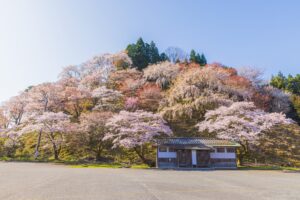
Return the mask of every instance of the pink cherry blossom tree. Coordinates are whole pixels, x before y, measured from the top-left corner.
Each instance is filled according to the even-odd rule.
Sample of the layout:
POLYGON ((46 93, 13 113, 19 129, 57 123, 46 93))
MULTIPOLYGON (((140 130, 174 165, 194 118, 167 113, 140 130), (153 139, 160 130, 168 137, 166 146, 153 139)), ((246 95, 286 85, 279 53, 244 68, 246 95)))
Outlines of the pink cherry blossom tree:
POLYGON ((59 75, 59 78, 62 79, 73 79, 80 80, 81 78, 81 72, 78 66, 70 65, 71 66, 64 67, 62 71, 59 75))
POLYGON ((116 90, 109 89, 104 86, 100 87, 99 87, 92 91, 92 96, 95 100, 95 105, 94 110, 101 111, 118 111, 122 109, 123 107, 123 97, 122 93, 116 90))
POLYGON ((138 106, 138 101, 139 101, 137 97, 128 97, 127 99, 126 97, 125 104, 125 109, 128 111, 133 111, 137 110, 138 106))
POLYGON ((4 104, 2 107, 2 114, 4 114, 6 119, 8 120, 8 125, 6 126, 16 126, 20 125, 24 117, 26 110, 25 112, 26 107, 28 104, 28 95, 26 92, 22 92, 20 95, 13 97, 8 101, 4 103, 4 104))
POLYGON ((63 93, 64 97, 63 104, 63 109, 65 113, 72 115, 75 120, 79 120, 78 119, 83 111, 89 106, 91 107, 93 103, 92 102, 92 95, 91 91, 87 88, 83 86, 74 87, 72 86, 68 86, 64 88, 63 93))
POLYGON ((105 54, 97 56, 96 56, 81 65, 81 77, 80 84, 81 84, 91 89, 94 89, 102 85, 107 82, 108 77, 110 73, 110 72, 114 70, 112 55, 110 54, 105 54))
POLYGON ((263 70, 259 69, 260 68, 246 67, 242 67, 237 69, 238 71, 238 75, 244 77, 250 81, 254 87, 257 87, 264 83, 262 76, 264 75, 263 70))
POLYGON ((250 102, 237 102, 228 107, 222 106, 214 110, 208 111, 205 115, 205 120, 197 124, 199 131, 207 131, 210 133, 215 133, 218 138, 232 140, 239 142, 242 146, 242 150, 239 154, 239 159, 240 163, 242 163, 244 155, 249 154, 249 150, 253 149, 259 145, 259 139, 263 138, 264 134, 272 128, 278 125, 286 125, 294 123, 291 119, 286 118, 285 114, 279 113, 267 113, 255 107, 254 103, 250 102))
POLYGON ((132 148, 137 154, 144 163, 151 164, 151 162, 145 158, 141 147, 145 144, 153 141, 155 138, 165 136, 170 136, 173 134, 171 130, 164 119, 160 115, 149 112, 139 110, 134 112, 122 111, 118 114, 109 119, 106 125, 109 129, 109 133, 106 134, 104 140, 111 140, 114 145, 114 148, 118 146, 128 148, 132 148))
POLYGON ((177 76, 178 75, 180 71, 180 67, 178 64, 174 64, 167 61, 165 62, 164 62, 148 66, 144 71, 144 77, 147 81, 151 81, 156 83, 157 85, 163 89, 166 89, 177 76))
POLYGON ((113 54, 104 54, 96 56, 89 60, 78 66, 68 66, 63 69, 59 76, 60 78, 60 82, 67 84, 73 83, 77 83, 92 90, 104 85, 106 83, 111 72, 116 70, 115 62, 121 60, 125 62, 130 66, 133 62, 131 60, 125 52, 120 52, 113 54))
POLYGON ((62 95, 63 89, 60 84, 54 83, 43 83, 36 86, 33 86, 28 92, 29 103, 27 107, 27 112, 32 113, 40 113, 52 111, 57 111, 61 109, 62 109, 62 101, 63 97, 62 95))
MULTIPOLYGON (((41 115, 45 112, 57 112, 62 110, 63 108, 63 89, 61 85, 57 83, 44 83, 33 87, 29 89, 28 94, 28 99, 29 103, 26 107, 26 111, 30 117, 32 115, 34 116, 41 115)), ((34 156, 37 158, 39 154, 39 150, 40 144, 42 137, 42 129, 41 129, 38 134, 37 143, 34 156)))
POLYGON ((267 113, 263 111, 256 108, 253 102, 237 102, 228 107, 222 106, 214 110, 208 111, 205 115, 205 120, 197 124, 199 131, 215 132, 218 138, 227 139, 236 141, 241 142, 246 141, 253 145, 264 132, 272 128, 273 126, 283 124, 288 124, 295 123, 290 119, 286 118, 285 114, 279 113, 267 113))
POLYGON ((72 124, 70 122, 70 116, 67 115, 61 112, 57 113, 51 112, 45 112, 41 115, 38 115, 32 118, 23 128, 18 131, 21 135, 22 134, 33 132, 39 132, 45 134, 47 137, 48 141, 52 146, 54 157, 57 161, 59 158, 60 151, 64 142, 64 135, 67 133, 74 131, 72 124))

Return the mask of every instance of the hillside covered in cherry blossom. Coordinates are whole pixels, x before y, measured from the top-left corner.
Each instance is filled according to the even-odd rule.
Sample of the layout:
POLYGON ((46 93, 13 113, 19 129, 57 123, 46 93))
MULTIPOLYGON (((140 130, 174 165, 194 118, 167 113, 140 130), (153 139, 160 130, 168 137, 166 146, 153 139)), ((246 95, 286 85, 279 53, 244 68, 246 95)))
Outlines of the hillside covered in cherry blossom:
POLYGON ((152 145, 156 138, 169 137, 207 137, 234 140, 242 145, 238 153, 240 163, 257 161, 261 163, 281 165, 300 166, 300 129, 299 125, 300 107, 300 75, 286 77, 281 74, 273 77, 270 83, 262 79, 262 73, 259 69, 242 67, 237 69, 218 63, 209 63, 203 53, 198 53, 193 50, 188 54, 178 48, 169 48, 161 54, 153 41, 149 44, 140 39, 135 43, 118 53, 98 55, 79 65, 63 67, 57 81, 31 86, 16 96, 3 103, 0 109, 0 157, 4 159, 40 160, 89 161, 139 163, 153 164, 155 160, 155 153, 152 145))

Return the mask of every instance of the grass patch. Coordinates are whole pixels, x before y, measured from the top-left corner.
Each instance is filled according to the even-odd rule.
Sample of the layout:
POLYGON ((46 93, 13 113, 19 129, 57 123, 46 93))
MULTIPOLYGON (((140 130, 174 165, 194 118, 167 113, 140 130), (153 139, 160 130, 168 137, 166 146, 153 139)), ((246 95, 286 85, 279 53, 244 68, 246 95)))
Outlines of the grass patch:
POLYGON ((77 165, 71 165, 71 168, 119 168, 123 167, 119 164, 81 164, 77 165))
POLYGON ((97 164, 82 164, 72 165, 69 167, 74 168, 124 168, 141 169, 146 169, 151 168, 147 165, 133 165, 131 166, 123 165, 116 163, 110 163, 112 164, 107 163, 99 164, 101 163, 97 164))
POLYGON ((282 170, 293 171, 299 171, 300 173, 300 168, 290 167, 274 166, 239 166, 238 169, 241 170, 279 170, 284 171, 282 170))
POLYGON ((150 167, 149 166, 145 164, 140 164, 142 165, 133 165, 129 168, 138 169, 149 169, 150 167))

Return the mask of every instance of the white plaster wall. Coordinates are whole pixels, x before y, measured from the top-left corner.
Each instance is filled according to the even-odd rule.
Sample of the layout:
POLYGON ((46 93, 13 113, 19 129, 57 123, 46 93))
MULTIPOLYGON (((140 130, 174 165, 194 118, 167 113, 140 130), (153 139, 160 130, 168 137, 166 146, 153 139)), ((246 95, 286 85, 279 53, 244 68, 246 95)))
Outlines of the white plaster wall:
POLYGON ((234 159, 236 158, 236 154, 234 153, 229 153, 223 152, 225 153, 220 153, 212 152, 214 153, 210 153, 210 157, 212 158, 225 159, 234 159))
POLYGON ((176 158, 177 157, 176 152, 158 152, 158 158, 176 158))

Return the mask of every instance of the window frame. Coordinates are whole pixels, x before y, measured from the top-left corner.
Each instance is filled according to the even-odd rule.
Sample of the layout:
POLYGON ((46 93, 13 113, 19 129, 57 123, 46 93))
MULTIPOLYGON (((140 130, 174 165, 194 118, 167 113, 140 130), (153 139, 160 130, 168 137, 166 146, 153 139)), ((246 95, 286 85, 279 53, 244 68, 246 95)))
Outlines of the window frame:
POLYGON ((225 148, 226 147, 216 147, 216 153, 226 153, 225 148), (218 151, 221 149, 222 149, 222 151, 218 151))

